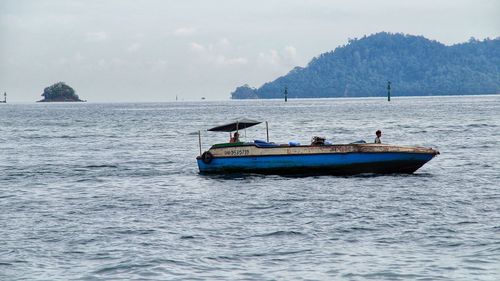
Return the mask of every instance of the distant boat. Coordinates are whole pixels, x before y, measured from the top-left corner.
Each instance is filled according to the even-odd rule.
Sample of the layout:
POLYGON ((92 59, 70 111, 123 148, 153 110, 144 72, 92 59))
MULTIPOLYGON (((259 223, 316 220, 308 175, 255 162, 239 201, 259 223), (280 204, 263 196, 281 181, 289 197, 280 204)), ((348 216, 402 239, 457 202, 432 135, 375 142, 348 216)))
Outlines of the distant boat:
POLYGON ((5 91, 4 93, 4 100, 2 101, 0 101, 0 103, 7 103, 7 95, 5 91))
MULTIPOLYGON (((201 153, 201 133, 200 135, 200 155, 196 158, 200 173, 212 173, 217 174, 240 173, 278 174, 289 175, 312 174, 339 175, 348 175, 364 173, 380 174, 403 173, 409 174, 413 173, 437 155, 439 151, 430 148, 381 144, 356 143, 346 144, 329 144, 321 138, 315 138, 310 145, 301 145, 297 143, 277 144, 267 141, 240 142, 215 144, 207 151, 201 153)), ((254 120, 242 119, 231 123, 209 129, 208 131, 231 132, 250 127, 262 123, 254 120)))
POLYGON ((204 100, 207 98, 203 97, 200 99, 204 100))

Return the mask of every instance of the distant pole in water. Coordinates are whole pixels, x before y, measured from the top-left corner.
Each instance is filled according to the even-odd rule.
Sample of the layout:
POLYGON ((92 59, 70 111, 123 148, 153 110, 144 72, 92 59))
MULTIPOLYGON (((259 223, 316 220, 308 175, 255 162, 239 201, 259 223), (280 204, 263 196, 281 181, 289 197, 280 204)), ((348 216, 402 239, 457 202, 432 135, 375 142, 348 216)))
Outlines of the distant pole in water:
POLYGON ((4 101, 0 101, 0 103, 6 103, 7 99, 7 97, 6 99, 7 95, 5 91, 4 93, 4 101))
POLYGON ((387 90, 388 90, 388 94, 387 98, 388 96, 388 100, 390 103, 391 91, 391 83, 392 82, 388 81, 387 90))
POLYGON ((266 130, 267 142, 269 142, 269 134, 268 125, 268 121, 266 121, 266 130))
POLYGON ((176 94, 176 102, 178 100, 178 96, 176 94))
POLYGON ((199 144, 200 156, 201 158, 202 153, 202 149, 201 136, 201 132, 199 129, 198 133, 199 139, 199 144))
POLYGON ((288 92, 287 91, 287 87, 285 87, 284 94, 285 98, 285 102, 287 102, 287 98, 288 92))

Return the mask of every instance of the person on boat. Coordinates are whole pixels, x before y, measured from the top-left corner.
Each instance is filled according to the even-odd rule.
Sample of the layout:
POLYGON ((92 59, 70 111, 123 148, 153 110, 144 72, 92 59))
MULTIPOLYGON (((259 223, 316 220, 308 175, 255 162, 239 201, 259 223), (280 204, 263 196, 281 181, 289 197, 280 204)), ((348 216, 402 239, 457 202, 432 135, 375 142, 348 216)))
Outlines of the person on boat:
POLYGON ((235 132, 233 136, 233 137, 230 138, 230 143, 235 143, 240 142, 239 137, 239 133, 237 132, 235 132))
POLYGON ((382 143, 381 142, 380 138, 382 134, 380 130, 377 130, 376 133, 376 137, 374 143, 378 144, 382 143))

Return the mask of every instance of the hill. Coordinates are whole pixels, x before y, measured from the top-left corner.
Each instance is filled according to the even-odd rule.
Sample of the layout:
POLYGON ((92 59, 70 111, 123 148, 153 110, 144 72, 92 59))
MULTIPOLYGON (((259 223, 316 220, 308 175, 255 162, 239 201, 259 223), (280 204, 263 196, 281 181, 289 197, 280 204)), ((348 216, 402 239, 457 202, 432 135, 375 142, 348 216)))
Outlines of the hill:
POLYGON ((288 96, 292 98, 361 97, 386 96, 387 80, 392 82, 392 95, 401 96, 474 94, 491 94, 500 93, 500 38, 479 41, 472 38, 467 42, 450 46, 418 36, 382 32, 358 39, 349 40, 348 44, 314 58, 304 67, 296 67, 287 74, 263 85, 259 88, 252 88, 245 84, 231 93, 231 99, 265 98, 283 98, 284 87, 288 87, 288 96))
POLYGON ((63 82, 59 82, 45 88, 42 96, 45 98, 37 102, 85 102, 82 100, 80 100, 79 96, 75 93, 74 89, 63 82))

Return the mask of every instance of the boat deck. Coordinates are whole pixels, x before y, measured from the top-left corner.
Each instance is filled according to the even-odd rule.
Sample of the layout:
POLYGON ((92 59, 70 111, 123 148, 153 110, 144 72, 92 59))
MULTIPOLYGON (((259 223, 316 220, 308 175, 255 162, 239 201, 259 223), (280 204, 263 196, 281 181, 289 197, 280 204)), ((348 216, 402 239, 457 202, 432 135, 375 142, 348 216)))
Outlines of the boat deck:
POLYGON ((261 145, 257 143, 226 143, 213 145, 209 150, 214 157, 254 156, 267 155, 287 155, 320 154, 343 153, 410 153, 439 154, 438 151, 430 148, 406 146, 399 146, 387 144, 343 144, 321 145, 298 145, 298 146, 286 144, 273 144, 261 145))

